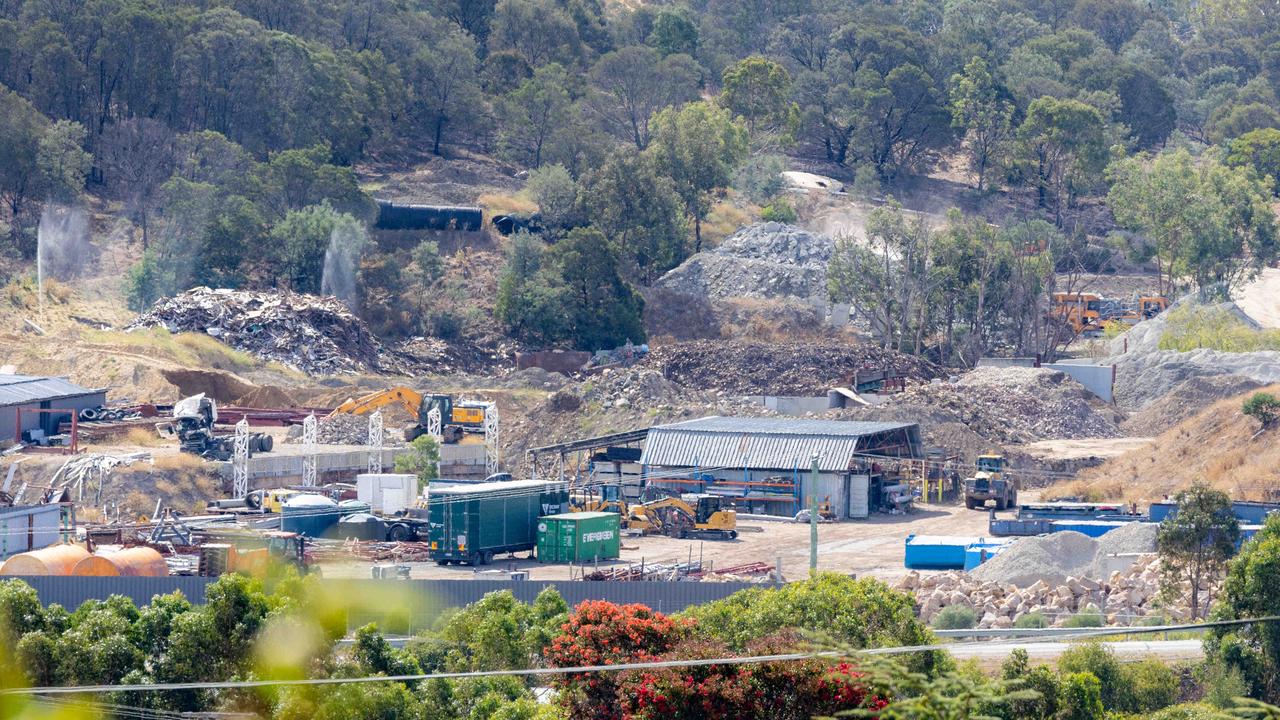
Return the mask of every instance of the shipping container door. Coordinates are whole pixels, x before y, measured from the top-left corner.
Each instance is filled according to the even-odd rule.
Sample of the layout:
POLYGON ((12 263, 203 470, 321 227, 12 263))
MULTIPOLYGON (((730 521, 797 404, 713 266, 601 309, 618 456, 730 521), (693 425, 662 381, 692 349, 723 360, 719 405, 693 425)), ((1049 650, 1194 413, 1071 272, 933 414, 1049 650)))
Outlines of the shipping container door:
POLYGON ((847 517, 853 519, 865 519, 869 517, 869 476, 865 475, 846 476, 848 484, 848 491, 846 497, 848 498, 847 517))

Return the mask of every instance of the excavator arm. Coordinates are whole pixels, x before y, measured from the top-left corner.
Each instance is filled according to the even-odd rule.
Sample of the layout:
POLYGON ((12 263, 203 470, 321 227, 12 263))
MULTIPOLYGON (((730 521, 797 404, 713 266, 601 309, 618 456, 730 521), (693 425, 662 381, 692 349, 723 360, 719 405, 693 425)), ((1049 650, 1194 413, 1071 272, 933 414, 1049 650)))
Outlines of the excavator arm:
POLYGON ((417 418, 422 407, 423 397, 420 393, 409 388, 401 386, 369 394, 358 398, 348 399, 332 411, 330 417, 341 414, 362 415, 398 402, 412 417, 417 418))

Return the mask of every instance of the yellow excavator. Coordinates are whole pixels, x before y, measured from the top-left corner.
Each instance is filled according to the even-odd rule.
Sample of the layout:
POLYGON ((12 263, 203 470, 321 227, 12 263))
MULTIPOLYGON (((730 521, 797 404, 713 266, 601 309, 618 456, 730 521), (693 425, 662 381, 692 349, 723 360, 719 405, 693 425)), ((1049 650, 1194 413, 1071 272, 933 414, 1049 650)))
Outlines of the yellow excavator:
POLYGON ((455 403, 451 396, 439 394, 422 394, 410 388, 398 386, 356 398, 348 399, 331 412, 330 417, 342 414, 363 415, 393 404, 398 404, 416 420, 404 430, 405 441, 410 442, 420 436, 428 433, 429 415, 433 409, 439 409, 441 420, 441 435, 445 443, 454 444, 462 441, 465 433, 483 433, 488 403, 471 401, 460 401, 455 403))
POLYGON ((737 537, 737 513, 726 499, 718 496, 689 494, 678 497, 665 497, 631 507, 627 522, 628 528, 641 530, 646 534, 665 534, 671 537, 682 538, 697 535, 733 539, 737 537))
POLYGON ((571 509, 575 512, 606 512, 617 513, 621 516, 623 527, 627 527, 629 512, 628 504, 622 497, 622 485, 597 485, 572 490, 569 498, 571 509))

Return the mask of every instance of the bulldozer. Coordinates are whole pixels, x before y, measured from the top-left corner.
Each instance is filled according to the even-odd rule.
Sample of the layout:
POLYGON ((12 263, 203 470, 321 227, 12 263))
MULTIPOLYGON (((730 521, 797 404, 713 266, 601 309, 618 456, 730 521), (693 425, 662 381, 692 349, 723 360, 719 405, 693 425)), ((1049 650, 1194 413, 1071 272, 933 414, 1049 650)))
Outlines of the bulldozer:
POLYGON ((1005 469, 1006 459, 1002 454, 984 454, 977 457, 977 470, 974 475, 965 480, 965 504, 968 509, 984 508, 988 501, 994 501, 996 510, 1004 510, 1017 504, 1017 482, 1005 469))
POLYGON ((396 403, 407 411, 416 421, 404 429, 405 442, 409 442, 429 432, 429 415, 434 408, 439 410, 441 421, 441 437, 446 444, 456 444, 463 441, 466 433, 483 433, 489 403, 470 401, 455 402, 451 396, 440 394, 423 394, 407 387, 399 386, 376 392, 357 398, 348 399, 330 413, 330 417, 342 414, 363 415, 396 403))
POLYGON ((713 495, 687 494, 679 497, 664 497, 631 507, 627 520, 627 527, 640 530, 646 534, 663 534, 675 538, 698 536, 732 539, 737 537, 737 513, 725 498, 713 495))
POLYGON ((1052 304, 1050 315, 1068 325, 1077 336, 1092 336, 1101 333, 1102 329, 1101 311, 1102 307, 1102 298, 1096 294, 1075 292, 1073 293, 1060 292, 1052 294, 1052 304))
POLYGON ((302 572, 308 572, 310 562, 306 555, 306 538, 293 532, 269 531, 257 537, 230 537, 231 542, 205 543, 199 546, 198 574, 204 576, 218 576, 228 573, 236 572, 259 578, 265 576, 275 564, 290 565, 302 572))

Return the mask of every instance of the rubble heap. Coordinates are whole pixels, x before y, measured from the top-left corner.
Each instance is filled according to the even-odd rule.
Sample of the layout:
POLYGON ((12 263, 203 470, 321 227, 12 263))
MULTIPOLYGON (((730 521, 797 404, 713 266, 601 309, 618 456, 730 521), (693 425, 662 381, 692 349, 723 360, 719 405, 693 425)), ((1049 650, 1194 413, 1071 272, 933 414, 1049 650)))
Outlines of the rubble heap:
POLYGON ((173 333, 190 332, 205 333, 238 350, 314 375, 328 375, 369 371, 390 372, 401 370, 392 359, 390 367, 384 357, 384 349, 364 323, 336 298, 281 292, 255 292, 199 287, 157 302, 149 311, 139 316, 126 330, 162 327, 173 333))
POLYGON ((833 241, 828 237, 776 222, 765 222, 743 227, 713 250, 697 253, 656 282, 656 287, 695 296, 719 299, 730 297, 774 298, 784 297, 823 298, 826 292, 826 268, 833 250, 833 241))
MULTIPOLYGON (((356 415, 341 414, 318 418, 316 431, 317 445, 368 445, 369 416, 365 415, 356 415)), ((389 445, 403 441, 403 431, 384 423, 384 442, 389 445)), ((292 426, 286 442, 299 444, 303 442, 302 426, 292 426)))
POLYGON ((943 371, 928 360, 870 345, 822 344, 815 343, 765 344, 742 341, 699 341, 655 348, 640 365, 660 371, 663 377, 680 385, 743 395, 823 396, 832 388, 848 385, 856 371, 862 369, 894 369, 915 380, 928 380, 939 376, 943 371))
POLYGON ((975 369, 952 382, 939 382, 915 386, 894 397, 888 407, 905 409, 915 407, 927 408, 931 412, 946 411, 988 441, 998 443, 1028 443, 1042 440, 1115 437, 1120 434, 1114 414, 1106 405, 1073 379, 1060 372, 1043 368, 984 368, 975 369))
POLYGON ((1010 628, 1023 616, 1035 613, 1042 614, 1050 625, 1060 628, 1073 614, 1099 612, 1111 625, 1136 625, 1149 616, 1179 623, 1191 619, 1190 609, 1183 603, 1161 602, 1161 577, 1159 561, 1155 555, 1143 555, 1125 570, 1112 572, 1105 580, 1070 576, 1061 583, 1050 583, 1040 580, 1026 586, 980 580, 972 574, 956 571, 925 576, 912 572, 897 583, 897 589, 912 592, 917 598, 920 620, 930 624, 943 608, 957 605, 974 609, 978 628, 1010 628))

